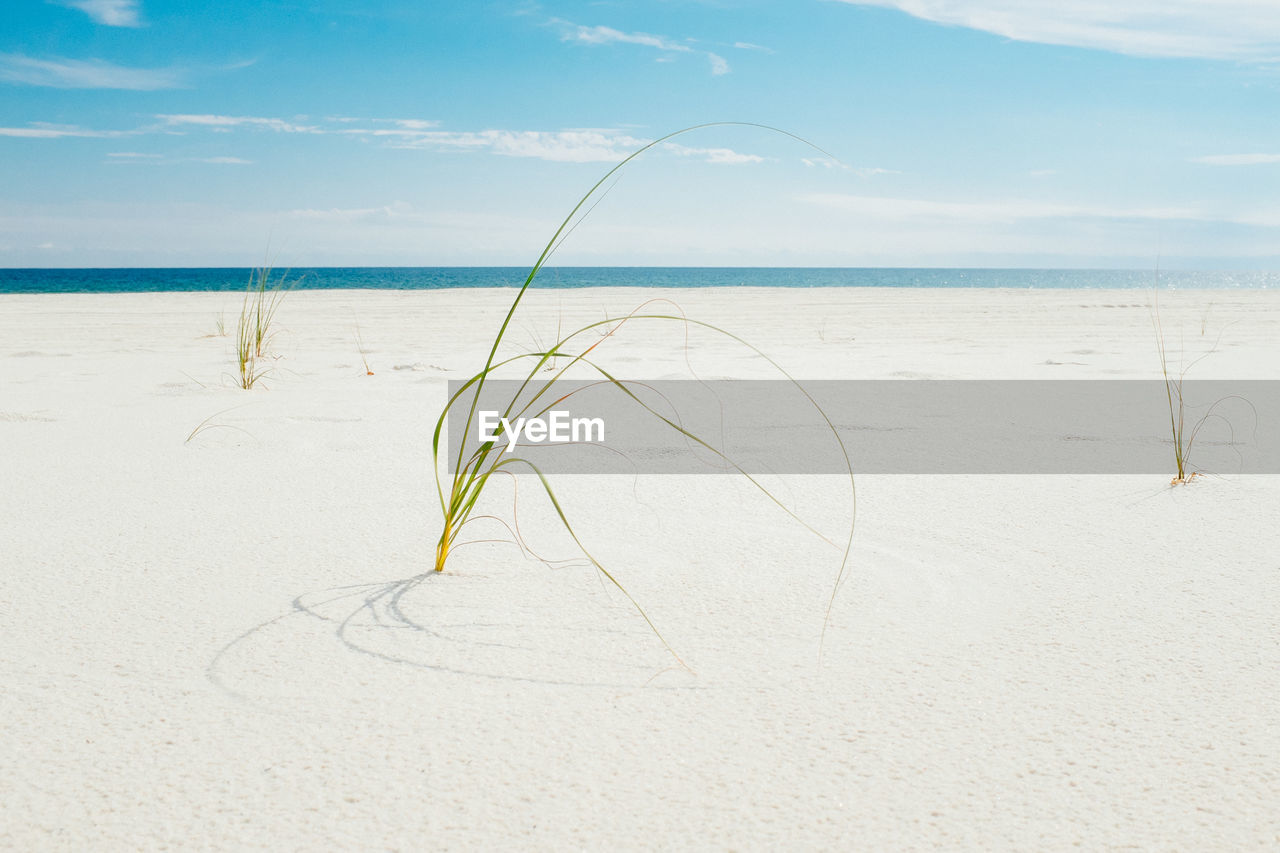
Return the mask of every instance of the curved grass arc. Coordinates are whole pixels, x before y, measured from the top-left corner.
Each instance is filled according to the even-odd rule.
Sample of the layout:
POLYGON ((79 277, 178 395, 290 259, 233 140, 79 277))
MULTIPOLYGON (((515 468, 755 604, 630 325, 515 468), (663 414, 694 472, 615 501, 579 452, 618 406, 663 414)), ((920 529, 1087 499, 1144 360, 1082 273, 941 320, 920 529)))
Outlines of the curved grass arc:
POLYGON ((474 421, 484 383, 494 371, 525 359, 537 359, 505 411, 507 417, 547 362, 561 356, 570 359, 538 391, 522 411, 526 411, 576 364, 581 361, 666 425, 719 456, 797 522, 827 542, 834 545, 716 447, 649 407, 619 380, 587 356, 630 320, 649 320, 685 323, 705 328, 736 341, 766 361, 799 390, 825 421, 842 453, 848 473, 851 493, 850 527, 823 621, 821 648, 835 599, 844 578, 852 549, 856 511, 856 488, 848 451, 827 414, 802 385, 773 359, 744 339, 713 324, 676 314, 636 313, 602 319, 570 332, 545 351, 521 354, 497 361, 497 351, 525 294, 548 259, 600 201, 599 197, 579 218, 579 212, 618 171, 646 151, 677 136, 710 127, 737 126, 758 128, 785 135, 831 158, 830 153, 793 133, 766 125, 746 122, 712 122, 685 128, 666 135, 643 146, 615 165, 582 196, 551 237, 513 300, 496 335, 483 368, 464 383, 447 401, 434 428, 432 443, 433 465, 444 524, 436 551, 435 572, 443 571, 460 531, 468 521, 491 476, 519 463, 528 466, 537 476, 562 525, 589 562, 623 594, 670 653, 685 666, 648 615, 620 582, 590 553, 571 524, 545 474, 531 462, 515 455, 490 461, 498 436, 466 455, 466 437, 474 421), (469 389, 472 393, 448 499, 440 479, 440 439, 448 413, 469 389), (563 351, 565 346, 579 336, 605 326, 611 327, 606 334, 576 355, 563 351))
MULTIPOLYGON (((738 336, 710 323, 677 315, 653 314, 629 314, 597 321, 575 331, 558 342, 556 347, 545 352, 521 354, 494 365, 488 372, 523 358, 539 357, 539 361, 519 388, 515 397, 503 413, 503 417, 512 417, 514 404, 548 358, 570 355, 559 351, 559 347, 578 335, 606 324, 623 324, 632 320, 660 320, 681 322, 702 327, 723 335, 751 350, 767 362, 798 389, 824 420, 839 444, 847 467, 851 467, 847 451, 826 414, 800 383, 764 352, 738 336)), ((588 350, 577 355, 542 387, 516 415, 524 415, 575 363, 582 362, 604 377, 601 384, 612 384, 661 422, 716 455, 749 481, 796 521, 829 544, 834 544, 792 511, 730 457, 716 447, 655 410, 632 392, 626 381, 618 379, 594 361, 586 358, 588 350)), ((485 442, 468 457, 465 467, 468 471, 473 463, 482 464, 495 442, 485 442)), ((461 394, 481 377, 478 373, 460 389, 445 407, 445 415, 461 394)), ((552 407, 577 392, 569 392, 534 414, 543 415, 552 407)))
MULTIPOLYGON (((566 230, 582 208, 610 178, 632 161, 650 149, 679 136, 699 130, 722 126, 752 127, 780 134, 793 139, 833 159, 832 155, 813 143, 787 131, 764 124, 745 122, 710 122, 692 126, 675 131, 650 142, 629 155, 604 174, 581 198, 561 223, 542 251, 515 297, 495 337, 482 374, 491 366, 509 325, 524 295, 543 266, 562 241, 562 235, 567 238, 566 230)), ((484 381, 482 376, 464 428, 469 430, 484 381)))

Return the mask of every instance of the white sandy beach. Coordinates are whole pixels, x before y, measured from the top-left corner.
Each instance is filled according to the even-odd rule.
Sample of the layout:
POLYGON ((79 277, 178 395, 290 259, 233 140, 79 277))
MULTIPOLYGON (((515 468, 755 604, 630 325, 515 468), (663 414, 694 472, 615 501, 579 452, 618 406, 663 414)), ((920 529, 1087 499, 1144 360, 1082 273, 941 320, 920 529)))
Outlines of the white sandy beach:
MULTIPOLYGON (((1171 490, 1167 476, 859 477, 857 543, 818 658, 819 636, 839 557, 737 479, 724 477, 562 478, 556 485, 579 530, 694 671, 681 671, 633 608, 589 567, 547 568, 504 543, 474 545, 399 601, 402 618, 360 604, 393 582, 429 571, 440 531, 429 444, 447 381, 479 370, 512 290, 292 292, 284 300, 267 388, 234 388, 232 338, 212 336, 220 312, 233 335, 240 294, 0 295, 0 847, 19 850, 226 849, 1101 849, 1237 850, 1280 846, 1280 477, 1207 477, 1171 490), (357 322, 373 375, 365 375, 353 330, 357 322)), ((749 339, 802 378, 1157 378, 1160 370, 1144 291, 614 289, 534 292, 511 346, 638 305, 655 294, 749 339)), ((1193 353, 1221 335, 1218 351, 1195 366, 1194 378, 1280 379, 1280 292, 1163 293, 1160 303, 1169 340, 1193 353)), ((677 347, 620 341, 609 363, 635 380, 679 374, 686 354, 677 347)), ((556 557, 574 556, 533 487, 520 494, 521 531, 556 557)), ((796 496, 817 523, 836 534, 849 507, 838 477, 823 477, 796 496)), ((705 376, 760 377, 762 367, 723 342, 693 342, 705 376)), ((499 483, 490 510, 510 514, 510 485, 499 483)))

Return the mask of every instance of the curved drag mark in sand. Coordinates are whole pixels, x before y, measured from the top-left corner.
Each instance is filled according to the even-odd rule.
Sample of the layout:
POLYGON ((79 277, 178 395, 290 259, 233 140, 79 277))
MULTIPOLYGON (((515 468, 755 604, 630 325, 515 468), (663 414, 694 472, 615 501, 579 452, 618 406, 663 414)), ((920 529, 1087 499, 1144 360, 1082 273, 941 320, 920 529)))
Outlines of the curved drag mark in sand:
MULTIPOLYGON (((700 690, 767 689, 818 676, 829 668, 818 664, 811 618, 820 618, 821 581, 800 595, 743 600, 735 583, 708 575, 697 604, 672 599, 665 604, 674 625, 684 626, 680 644, 698 660, 699 677, 673 671, 663 650, 624 604, 595 582, 588 567, 540 572, 497 569, 490 565, 441 574, 429 572, 401 579, 318 590, 296 596, 288 611, 249 629, 222 648, 207 667, 208 678, 226 693, 244 701, 263 702, 321 696, 315 686, 329 680, 359 682, 389 677, 381 665, 390 664, 428 674, 511 683, 615 689, 700 690)), ((1019 595, 986 579, 983 564, 959 541, 901 546, 905 533, 859 547, 857 557, 864 570, 854 582, 857 587, 834 620, 831 652, 859 657, 866 638, 914 647, 941 641, 948 646, 981 641, 1001 630, 1019 595)), ((992 531, 969 532, 991 544, 992 531)))
MULTIPOLYGON (((544 600, 527 607, 509 597, 510 589, 498 591, 510 606, 499 610, 507 619, 493 619, 494 606, 485 598, 487 581, 501 582, 487 576, 439 574, 434 571, 399 580, 341 587, 300 595, 293 600, 291 610, 245 631, 221 649, 206 668, 208 678, 227 694, 247 702, 259 698, 235 685, 228 657, 265 638, 268 631, 300 618, 327 626, 345 651, 427 672, 547 685, 609 688, 706 689, 705 685, 653 683, 672 669, 660 648, 653 648, 652 635, 633 623, 633 613, 619 606, 574 607, 570 601, 552 618, 569 618, 548 624, 548 607, 556 603, 544 600), (433 594, 442 584, 466 583, 468 590, 451 590, 449 596, 433 594), (423 599, 414 601, 408 596, 416 591, 423 599), (428 619, 418 612, 429 609, 433 615, 428 619)), ((300 652, 304 645, 294 637, 289 647, 300 652)), ((288 629, 296 635, 304 630, 299 626, 288 629)))

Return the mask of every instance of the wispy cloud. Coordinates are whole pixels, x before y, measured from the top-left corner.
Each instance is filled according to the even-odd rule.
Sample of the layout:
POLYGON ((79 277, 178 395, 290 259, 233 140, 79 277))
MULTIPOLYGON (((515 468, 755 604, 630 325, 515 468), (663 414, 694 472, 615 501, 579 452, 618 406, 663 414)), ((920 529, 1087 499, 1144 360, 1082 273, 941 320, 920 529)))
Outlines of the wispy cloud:
MULTIPOLYGON (((558 162, 618 162, 651 141, 620 132, 604 130, 531 131, 486 130, 475 132, 423 131, 411 138, 401 139, 391 143, 395 147, 409 148, 460 149, 483 150, 504 156, 533 158, 558 162)), ((661 147, 681 156, 699 157, 710 163, 725 164, 762 163, 764 158, 757 155, 740 153, 729 148, 694 148, 668 143, 661 147)))
POLYGON ((146 91, 183 87, 184 71, 172 68, 149 69, 123 67, 100 60, 78 60, 61 58, 39 59, 20 54, 0 53, 0 81, 44 87, 76 89, 117 89, 146 91))
POLYGON ((117 27, 141 27, 138 0, 55 0, 58 4, 85 12, 95 23, 117 27))
POLYGON ((52 139, 73 137, 92 138, 115 138, 137 134, 141 131, 95 130, 72 125, 59 125, 43 123, 32 123, 25 127, 0 127, 0 136, 39 139, 52 139))
POLYGON ((423 131, 413 138, 391 143, 394 147, 486 150, 504 156, 525 157, 560 162, 613 162, 621 159, 646 142, 626 135, 589 131, 530 131, 486 130, 474 132, 423 131))
POLYGON ((1200 221, 1218 218, 1190 208, 1164 207, 1138 208, 1060 204, 1040 201, 1012 200, 989 202, 962 202, 863 196, 834 193, 813 193, 799 196, 800 201, 861 216, 885 220, 905 221, 914 220, 939 222, 943 221, 990 224, 1046 219, 1131 219, 1200 221))
POLYGON ((774 49, 748 42, 738 41, 733 43, 733 47, 740 50, 757 51, 769 54, 775 53, 774 49))
POLYGON ((562 162, 606 162, 620 160, 648 141, 611 130, 520 131, 516 130, 450 131, 437 130, 439 122, 420 119, 362 119, 347 117, 334 117, 318 123, 295 119, 207 114, 162 114, 155 117, 167 128, 203 128, 218 132, 230 132, 237 129, 255 129, 286 133, 328 134, 380 140, 389 147, 407 149, 452 150, 481 150, 505 156, 534 158, 562 162))
POLYGON ((415 211, 407 202, 396 201, 380 207, 360 208, 296 209, 285 212, 286 217, 294 219, 320 221, 348 224, 356 223, 385 222, 400 220, 423 221, 425 217, 415 211))
POLYGON ((709 163, 718 164, 737 165, 759 163, 764 162, 764 157, 757 155, 740 153, 728 148, 705 148, 689 147, 674 143, 665 143, 666 148, 681 156, 700 157, 709 163))
POLYGON ((112 152, 107 154, 107 163, 126 164, 141 164, 157 166, 170 165, 181 163, 202 163, 220 165, 251 165, 254 161, 232 156, 190 157, 172 157, 157 153, 123 152, 112 152))
MULTIPOLYGON (((231 135, 237 131, 330 135, 379 142, 391 148, 439 151, 477 151, 503 156, 576 163, 618 162, 651 141, 621 129, 585 128, 552 131, 493 129, 474 131, 439 130, 437 121, 418 119, 353 119, 341 116, 313 122, 305 117, 285 118, 207 114, 159 114, 151 124, 130 131, 96 130, 76 126, 33 123, 26 127, 0 127, 0 136, 52 139, 71 137, 111 138, 148 134, 178 134, 201 131, 231 135)), ((699 158, 709 163, 734 165, 764 162, 765 157, 722 147, 691 147, 667 142, 660 148, 679 156, 699 158)), ((117 152, 106 155, 116 161, 183 162, 135 152, 117 152)), ((192 158, 186 162, 240 164, 252 162, 234 157, 192 158)))
POLYGON ((368 119, 338 118, 333 120, 344 124, 355 123, 363 123, 371 126, 361 127, 342 127, 332 131, 336 133, 372 137, 407 138, 411 139, 420 137, 438 127, 441 122, 415 119, 368 119))
POLYGON ((1252 153, 1248 154, 1212 155, 1192 158, 1191 162, 1220 166, 1242 166, 1280 163, 1280 153, 1252 153))
POLYGON ((923 20, 990 32, 1015 40, 1100 49, 1129 55, 1265 61, 1280 60, 1280 5, 1268 0, 1075 0, 841 0, 854 5, 894 8, 923 20))
POLYGON ((671 40, 665 37, 638 32, 628 33, 606 26, 590 26, 577 25, 566 22, 558 22, 566 25, 567 29, 562 38, 566 40, 598 45, 620 43, 643 45, 664 51, 679 52, 694 52, 691 47, 671 40))
POLYGON ((329 122, 342 124, 363 123, 374 125, 390 125, 396 132, 405 131, 418 131, 430 129, 439 126, 441 122, 434 120, 410 119, 391 119, 365 118, 342 116, 332 116, 325 119, 329 122))
POLYGON ((805 166, 840 170, 852 173, 860 177, 868 177, 885 174, 901 174, 897 170, 875 167, 856 167, 828 157, 801 157, 801 161, 805 166))
POLYGON ((624 32, 608 26, 584 26, 560 19, 552 19, 550 23, 561 28, 563 41, 594 45, 629 44, 653 48, 665 54, 681 53, 703 55, 709 60, 712 74, 717 76, 728 74, 731 70, 728 62, 721 56, 713 52, 693 47, 689 43, 674 40, 669 37, 640 32, 624 32))
POLYGON ((184 126, 198 126, 224 131, 232 128, 243 127, 256 128, 288 133, 317 133, 322 132, 318 126, 298 124, 284 119, 243 116, 232 116, 209 114, 160 114, 155 117, 171 127, 184 126))
POLYGON ((434 121, 415 119, 393 119, 388 120, 402 129, 409 130, 423 130, 439 126, 440 121, 434 121))

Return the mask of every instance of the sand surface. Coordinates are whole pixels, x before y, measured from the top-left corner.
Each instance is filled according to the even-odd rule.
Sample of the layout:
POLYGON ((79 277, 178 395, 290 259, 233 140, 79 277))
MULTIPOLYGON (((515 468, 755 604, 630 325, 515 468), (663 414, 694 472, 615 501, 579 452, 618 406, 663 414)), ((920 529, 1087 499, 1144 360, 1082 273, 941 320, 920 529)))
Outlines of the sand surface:
MULTIPOLYGON (((1171 490, 1166 477, 859 477, 857 544, 818 659, 819 635, 840 554, 788 520, 741 481, 725 477, 564 478, 556 485, 580 532, 694 671, 680 670, 629 603, 587 566, 549 569, 502 542, 458 551, 450 570, 392 598, 397 582, 428 570, 439 531, 429 441, 447 381, 478 370, 511 291, 292 292, 283 303, 267 387, 247 393, 232 386, 232 339, 212 336, 219 311, 233 328, 237 294, 0 295, 0 847, 11 849, 637 849, 656 848, 1239 849, 1280 846, 1280 477, 1211 477, 1171 490), (373 376, 365 375, 353 328, 358 324, 373 376)), ((1159 375, 1146 294, 1138 291, 691 290, 541 291, 512 330, 513 349, 658 295, 752 340, 800 378, 1153 378, 1159 375)), ((1194 378, 1280 378, 1280 292, 1182 292, 1160 297, 1169 340, 1190 357, 1218 342, 1194 378)), ((661 335, 618 340, 609 362, 629 379, 674 376, 692 356, 704 376, 755 377, 768 371, 723 341, 693 339, 686 348, 661 335)), ((825 477, 792 480, 788 494, 822 528, 837 533, 848 512, 847 482, 825 477)), ((520 529, 550 557, 574 556, 532 483, 519 481, 520 529)), ((496 483, 489 510, 510 517, 513 484, 496 483)))

